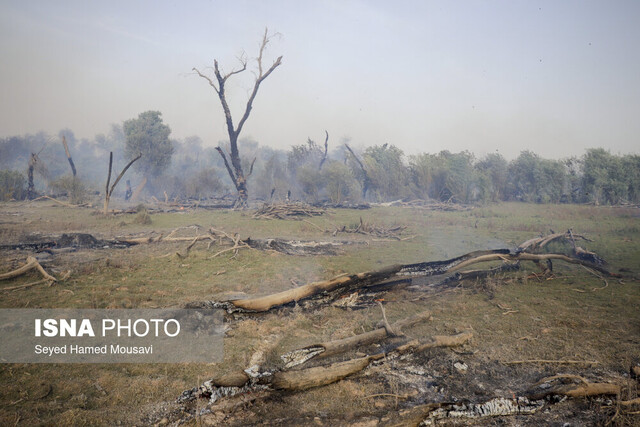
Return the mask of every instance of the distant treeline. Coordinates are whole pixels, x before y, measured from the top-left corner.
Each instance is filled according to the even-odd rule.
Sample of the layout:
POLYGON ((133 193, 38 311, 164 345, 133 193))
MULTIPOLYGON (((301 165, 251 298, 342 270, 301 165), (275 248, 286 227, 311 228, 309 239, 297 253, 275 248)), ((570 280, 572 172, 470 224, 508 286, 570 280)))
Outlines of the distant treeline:
MULTIPOLYGON (((345 144, 329 143, 330 150, 325 155, 325 147, 311 139, 286 151, 260 146, 256 141, 240 140, 240 152, 248 172, 255 158, 253 171, 248 181, 250 199, 278 201, 288 197, 309 202, 329 201, 334 203, 367 201, 382 202, 403 199, 429 199, 467 203, 502 201, 518 201, 542 203, 596 203, 601 204, 640 203, 640 155, 615 155, 601 148, 589 149, 582 156, 558 160, 545 159, 530 151, 523 151, 516 159, 509 161, 496 152, 479 158, 466 151, 455 153, 445 151, 406 156, 399 148, 389 144, 349 150, 345 144)), ((31 153, 38 154, 34 169, 35 191, 44 194, 72 194, 77 198, 92 192, 104 191, 110 150, 114 153, 114 170, 121 170, 131 155, 127 147, 127 138, 121 126, 114 124, 108 135, 98 135, 92 140, 78 140, 68 128, 53 136, 42 133, 0 139, 0 200, 25 199, 27 186, 27 170, 31 153), (73 181, 61 139, 65 136, 79 175, 73 181)), ((200 137, 190 137, 180 141, 171 139, 173 150, 169 167, 160 168, 145 187, 146 195, 174 199, 217 197, 235 192, 219 153, 212 147, 204 147, 200 137)), ((132 170, 125 176, 134 186, 143 179, 141 171, 132 170)), ((123 186, 114 197, 123 196, 123 186)), ((228 144, 220 143, 225 151, 228 144)))

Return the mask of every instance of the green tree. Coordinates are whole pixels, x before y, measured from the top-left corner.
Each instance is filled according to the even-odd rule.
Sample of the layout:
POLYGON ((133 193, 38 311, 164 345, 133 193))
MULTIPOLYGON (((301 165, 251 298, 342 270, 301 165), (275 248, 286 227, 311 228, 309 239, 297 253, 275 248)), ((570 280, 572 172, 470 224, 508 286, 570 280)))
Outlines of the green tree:
POLYGON ((478 174, 480 189, 484 200, 488 200, 495 202, 502 200, 505 194, 508 177, 508 163, 504 157, 498 153, 489 153, 481 160, 474 165, 478 174))
POLYGON ((447 201, 467 202, 477 199, 478 182, 476 173, 474 169, 474 156, 467 151, 454 153, 444 150, 437 154, 422 154, 411 157, 409 168, 414 191, 418 197, 447 201))
POLYGON ((149 178, 153 178, 159 175, 169 166, 174 149, 173 143, 169 140, 171 129, 163 122, 160 111, 147 111, 140 114, 137 119, 131 119, 124 122, 123 129, 125 136, 125 155, 128 160, 135 158, 138 154, 142 154, 141 159, 134 164, 135 169, 143 176, 143 181, 134 193, 133 200, 137 197, 149 178))
POLYGON ((420 199, 425 199, 433 198, 434 190, 433 191, 434 179, 434 175, 436 171, 436 163, 434 154, 422 153, 421 154, 410 156, 409 161, 409 172, 413 193, 420 199))
POLYGON ((365 151, 363 157, 364 165, 370 180, 370 189, 379 201, 385 201, 403 198, 409 195, 408 175, 408 170, 404 163, 404 153, 398 148, 393 145, 384 144, 381 146, 368 147, 365 151))
POLYGON ((624 172, 624 179, 627 184, 627 201, 631 203, 640 203, 640 155, 627 155, 622 158, 622 168, 624 172))
POLYGON ((522 152, 509 166, 509 173, 508 198, 521 201, 544 203, 552 202, 556 203, 560 201, 562 196, 566 181, 567 181, 565 165, 561 161, 542 159, 536 154, 528 150, 522 152))
POLYGON ((315 167, 309 164, 306 164, 298 168, 297 167, 295 178, 299 187, 299 191, 304 199, 312 202, 316 202, 319 200, 322 191, 325 187, 326 183, 320 171, 315 167))
POLYGON ((583 188, 586 199, 597 204, 613 204, 617 203, 626 197, 626 188, 625 184, 622 180, 622 166, 619 157, 611 155, 607 150, 600 148, 588 150, 583 159, 583 188))
POLYGON ((24 176, 20 172, 8 170, 0 170, 0 201, 7 201, 12 199, 19 200, 24 199, 26 195, 25 186, 26 181, 24 176))
POLYGON ((340 203, 349 200, 357 201, 359 198, 359 187, 349 167, 337 161, 330 161, 322 171, 322 182, 326 184, 326 188, 327 194, 332 203, 340 203))

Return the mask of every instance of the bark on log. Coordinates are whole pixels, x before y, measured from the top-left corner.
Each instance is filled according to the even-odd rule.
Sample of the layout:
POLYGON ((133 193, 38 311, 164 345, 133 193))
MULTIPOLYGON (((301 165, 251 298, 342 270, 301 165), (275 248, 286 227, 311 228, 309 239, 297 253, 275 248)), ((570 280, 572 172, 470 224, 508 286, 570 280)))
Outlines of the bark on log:
POLYGON ((526 241, 519 245, 518 251, 526 251, 530 252, 536 249, 540 249, 544 247, 553 241, 561 239, 570 239, 572 235, 574 239, 577 238, 587 241, 591 241, 582 235, 574 234, 569 230, 569 231, 561 233, 554 233, 544 236, 533 238, 526 241))
POLYGON ((296 370, 279 370, 259 372, 259 368, 256 366, 239 373, 230 374, 206 381, 199 387, 190 390, 184 391, 178 399, 179 402, 188 402, 200 397, 210 398, 211 404, 222 397, 232 397, 251 392, 266 390, 301 391, 333 383, 364 370, 372 361, 381 360, 396 355, 411 352, 418 352, 433 347, 462 345, 473 336, 469 331, 452 337, 432 337, 431 341, 425 344, 417 340, 396 347, 388 351, 335 363, 329 365, 296 370))
POLYGON ((497 249, 499 250, 475 251, 450 260, 429 262, 405 265, 393 265, 381 270, 361 273, 353 275, 342 275, 332 279, 313 283, 271 295, 255 298, 233 300, 222 302, 213 301, 204 303, 205 305, 224 308, 230 312, 235 311, 263 312, 275 307, 330 293, 333 298, 351 291, 373 285, 395 276, 432 276, 455 272, 474 264, 496 261, 510 262, 514 263, 523 260, 536 262, 554 259, 591 268, 603 274, 613 277, 622 277, 618 274, 612 273, 602 267, 580 259, 574 258, 561 254, 533 254, 525 252, 520 252, 513 254, 507 249, 497 249))
POLYGON ((360 358, 341 362, 327 366, 315 367, 297 371, 282 371, 275 374, 271 384, 276 389, 300 391, 315 387, 331 384, 360 371, 367 367, 372 360, 372 355, 360 358))
POLYGON ((462 345, 469 341, 473 336, 472 332, 467 331, 451 336, 433 336, 432 341, 424 344, 420 344, 415 350, 416 352, 420 352, 430 348, 443 347, 453 347, 462 345))
MULTIPOLYGON (((323 358, 355 349, 361 346, 373 343, 381 340, 385 338, 389 335, 388 329, 383 327, 365 333, 342 339, 323 343, 315 344, 289 352, 281 356, 286 368, 291 368, 302 364, 313 358, 323 358)), ((431 315, 430 311, 425 311, 415 316, 397 321, 391 325, 391 329, 397 333, 403 329, 429 319, 431 315)))
POLYGON ((259 312, 267 311, 273 307, 304 299, 317 294, 334 290, 338 288, 347 288, 353 285, 361 285, 368 284, 388 278, 397 273, 403 267, 400 265, 394 265, 378 271, 360 273, 353 275, 345 275, 339 276, 330 280, 311 283, 297 288, 262 297, 240 300, 231 300, 230 302, 235 306, 245 310, 259 312))
POLYGON ((550 395, 563 395, 569 397, 583 397, 603 395, 619 395, 621 391, 621 387, 615 384, 605 383, 582 383, 578 384, 561 384, 540 390, 536 389, 527 391, 526 396, 532 399, 541 399, 550 395))
POLYGON ((422 410, 427 413, 416 420, 414 419, 409 425, 418 425, 422 426, 435 425, 439 425, 442 420, 451 420, 452 423, 466 419, 473 419, 489 417, 521 415, 530 415, 535 413, 544 407, 544 401, 540 400, 531 400, 524 397, 518 397, 514 399, 500 398, 502 397, 479 403, 468 403, 464 402, 454 403, 448 403, 428 404, 416 409, 416 411, 422 410))

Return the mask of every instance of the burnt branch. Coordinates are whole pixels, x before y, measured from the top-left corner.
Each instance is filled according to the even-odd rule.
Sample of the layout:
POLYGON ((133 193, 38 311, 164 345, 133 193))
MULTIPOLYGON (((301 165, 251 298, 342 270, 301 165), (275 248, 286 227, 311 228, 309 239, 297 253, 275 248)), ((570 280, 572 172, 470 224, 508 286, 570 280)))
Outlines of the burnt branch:
POLYGON ((263 54, 270 39, 267 28, 265 31, 257 60, 259 73, 256 79, 253 90, 247 103, 244 114, 238 124, 236 132, 239 134, 249 116, 252 109, 252 105, 256 97, 260 85, 277 67, 281 65, 282 56, 278 57, 267 71, 263 74, 262 62, 263 54))
POLYGON ((251 163, 249 172, 247 176, 247 179, 251 176, 253 172, 254 166, 256 159, 256 157, 254 157, 253 161, 251 163))
POLYGON ((119 174, 111 187, 109 187, 111 177, 113 160, 113 152, 110 152, 109 164, 108 169, 108 175, 105 188, 105 198, 103 212, 105 216, 108 212, 108 208, 111 196, 117 185, 122 178, 126 172, 136 161, 142 157, 142 153, 139 154, 128 163, 119 174))

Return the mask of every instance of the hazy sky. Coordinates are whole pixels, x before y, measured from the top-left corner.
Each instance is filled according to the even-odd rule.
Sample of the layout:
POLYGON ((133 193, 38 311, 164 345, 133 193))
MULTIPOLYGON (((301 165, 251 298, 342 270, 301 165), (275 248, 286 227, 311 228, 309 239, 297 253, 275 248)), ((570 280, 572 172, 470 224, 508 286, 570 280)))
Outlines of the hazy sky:
MULTIPOLYGON (((322 141, 325 128, 334 147, 345 137, 355 145, 395 144, 407 153, 469 150, 479 155, 497 150, 510 159, 526 148, 548 158, 583 154, 585 148, 602 146, 616 153, 640 153, 640 1, 254 1, 0 1, 0 136, 73 129, 77 137, 91 137, 146 110, 160 110, 175 139, 198 134, 211 147, 227 137, 221 107, 214 91, 190 69, 211 67, 215 57, 227 72, 237 65, 236 57, 244 51, 255 58, 265 26, 281 34, 268 46, 267 65, 283 54, 283 63, 262 85, 243 135, 278 149, 305 142, 307 137, 322 141)), ((245 77, 229 81, 228 95, 238 121, 252 85, 250 72, 245 77)))

